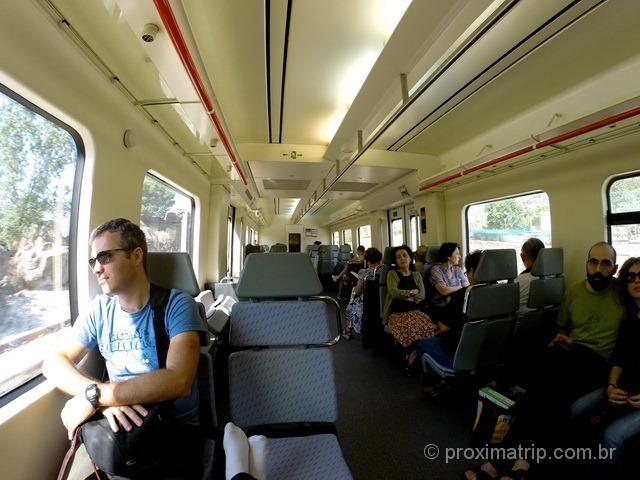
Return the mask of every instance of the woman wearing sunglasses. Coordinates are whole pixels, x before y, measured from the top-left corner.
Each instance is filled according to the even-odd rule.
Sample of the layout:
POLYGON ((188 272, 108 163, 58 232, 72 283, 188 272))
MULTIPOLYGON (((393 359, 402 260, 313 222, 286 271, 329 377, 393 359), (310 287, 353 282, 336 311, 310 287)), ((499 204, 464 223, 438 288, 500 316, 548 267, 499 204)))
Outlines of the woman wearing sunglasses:
POLYGON ((637 345, 640 338, 640 257, 631 257, 624 263, 619 272, 619 276, 626 309, 626 318, 621 327, 612 359, 612 365, 607 386, 586 395, 576 401, 571 408, 572 418, 588 422, 596 413, 604 432, 603 445, 608 451, 608 459, 605 460, 603 478, 619 478, 621 462, 625 441, 640 433, 640 350, 637 345))

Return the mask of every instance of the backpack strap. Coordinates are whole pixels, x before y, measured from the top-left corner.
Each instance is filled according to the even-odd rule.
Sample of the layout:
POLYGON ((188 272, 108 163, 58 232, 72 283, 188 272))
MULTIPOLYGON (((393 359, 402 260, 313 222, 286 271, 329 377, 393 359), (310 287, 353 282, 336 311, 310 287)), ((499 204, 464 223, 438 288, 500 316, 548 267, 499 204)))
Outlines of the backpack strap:
POLYGON ((164 368, 166 365, 166 361, 169 345, 169 339, 165 324, 165 313, 169 300, 170 294, 170 290, 154 284, 150 284, 150 305, 153 311, 153 319, 155 335, 157 356, 158 360, 159 368, 164 368))

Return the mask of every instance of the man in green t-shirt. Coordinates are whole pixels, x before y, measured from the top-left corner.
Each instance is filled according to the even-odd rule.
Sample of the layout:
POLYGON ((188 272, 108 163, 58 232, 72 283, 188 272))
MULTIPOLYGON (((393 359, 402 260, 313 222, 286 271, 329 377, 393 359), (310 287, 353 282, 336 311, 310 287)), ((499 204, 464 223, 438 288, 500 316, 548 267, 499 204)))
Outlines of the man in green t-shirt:
MULTIPOLYGON (((562 445, 567 439, 562 437, 568 432, 569 407, 577 398, 607 383, 609 368, 608 362, 613 350, 624 311, 613 277, 617 270, 615 249, 607 242, 599 242, 592 246, 588 254, 586 264, 586 279, 568 288, 563 299, 557 322, 560 329, 553 339, 548 349, 536 363, 536 373, 530 382, 527 394, 520 403, 520 413, 513 429, 511 441, 523 445, 532 443, 547 447, 562 445)), ((524 459, 518 459, 512 468, 528 471, 529 462, 524 459)))
POLYGON ((557 321, 560 331, 556 336, 552 343, 571 348, 578 346, 583 346, 599 356, 606 362, 611 357, 624 311, 619 294, 613 283, 613 276, 617 270, 616 259, 616 252, 610 244, 601 242, 592 247, 589 251, 586 267, 587 279, 573 285, 566 291, 557 321))

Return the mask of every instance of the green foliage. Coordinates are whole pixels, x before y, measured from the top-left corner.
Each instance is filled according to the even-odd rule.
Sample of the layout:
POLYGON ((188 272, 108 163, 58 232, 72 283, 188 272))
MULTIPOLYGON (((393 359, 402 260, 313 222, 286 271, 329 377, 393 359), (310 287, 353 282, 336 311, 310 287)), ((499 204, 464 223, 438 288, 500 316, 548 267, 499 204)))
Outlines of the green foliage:
POLYGON ((522 204, 515 199, 508 199, 503 201, 493 202, 486 205, 486 216, 487 228, 492 229, 500 229, 519 228, 528 226, 526 211, 522 204))
POLYGON ((175 193, 169 188, 147 176, 145 176, 143 185, 141 220, 145 223, 150 223, 152 219, 163 219, 172 208, 175 202, 175 193))
POLYGON ((640 211, 640 176, 633 177, 622 179, 614 182, 610 190, 610 195, 611 209, 613 213, 640 211))
POLYGON ((75 142, 68 132, 16 102, 0 95, 0 244, 10 248, 23 238, 31 240, 48 229, 49 223, 70 211, 71 197, 69 187, 59 189, 61 178, 66 166, 75 164, 77 155, 75 142))

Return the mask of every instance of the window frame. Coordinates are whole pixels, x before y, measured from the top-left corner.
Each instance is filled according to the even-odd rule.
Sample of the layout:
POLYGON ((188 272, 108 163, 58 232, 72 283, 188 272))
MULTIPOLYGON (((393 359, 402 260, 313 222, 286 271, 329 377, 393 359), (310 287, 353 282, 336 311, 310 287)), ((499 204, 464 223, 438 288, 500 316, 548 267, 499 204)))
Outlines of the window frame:
MULTIPOLYGON (((187 242, 187 252, 191 258, 193 258, 194 244, 194 240, 195 218, 196 212, 195 197, 166 180, 151 171, 146 171, 144 178, 149 177, 153 180, 156 181, 174 192, 184 196, 188 198, 191 206, 190 219, 186 242, 187 242)), ((142 197, 141 199, 141 214, 142 212, 142 197)), ((143 191, 144 193, 144 186, 143 191)))
MULTIPOLYGON (((6 96, 29 110, 51 122, 68 133, 74 141, 76 148, 76 163, 72 185, 69 231, 69 248, 68 261, 70 324, 74 324, 79 314, 78 297, 78 232, 81 192, 86 156, 85 146, 81 136, 74 128, 0 82, 0 93, 6 96)), ((41 373, 21 385, 0 396, 0 408, 24 394, 45 380, 41 373)))
MULTIPOLYGON (((506 200, 544 193, 549 201, 549 209, 551 205, 548 193, 543 190, 536 190, 527 192, 490 199, 483 201, 471 203, 466 205, 463 210, 463 219, 465 235, 463 248, 468 254, 471 250, 470 243, 470 236, 468 215, 470 207, 506 200)), ((551 210, 548 211, 551 218, 551 210)), ((551 242, 553 242, 553 237, 551 237, 551 242)))
POLYGON ((640 224, 640 210, 637 210, 629 212, 613 213, 611 211, 611 195, 610 195, 613 184, 619 181, 635 177, 640 177, 640 171, 636 171, 625 174, 616 176, 609 179, 606 186, 606 196, 607 208, 606 212, 607 232, 607 241, 612 244, 612 232, 611 227, 614 226, 634 224, 640 224))

